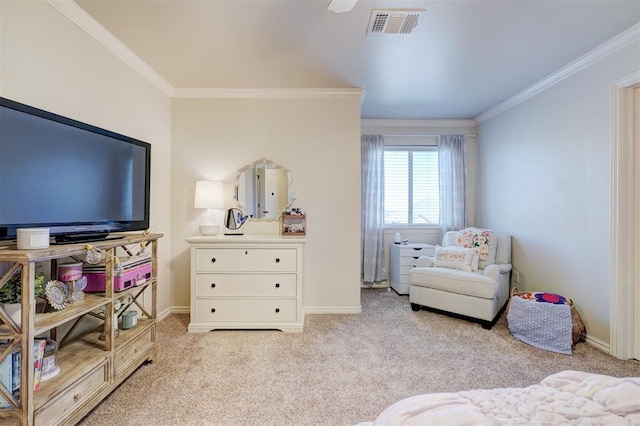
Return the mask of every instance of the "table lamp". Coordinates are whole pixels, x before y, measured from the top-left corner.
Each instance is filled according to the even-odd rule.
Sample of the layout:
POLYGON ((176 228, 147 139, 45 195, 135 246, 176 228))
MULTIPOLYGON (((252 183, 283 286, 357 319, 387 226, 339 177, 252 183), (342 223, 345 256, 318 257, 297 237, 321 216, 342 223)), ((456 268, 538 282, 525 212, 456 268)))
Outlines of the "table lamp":
POLYGON ((199 226, 200 234, 204 236, 217 235, 219 230, 219 226, 211 217, 214 213, 210 211, 224 208, 223 197, 223 183, 215 181, 197 181, 196 184, 195 191, 194 208, 199 209, 201 208, 208 209, 205 219, 199 226))

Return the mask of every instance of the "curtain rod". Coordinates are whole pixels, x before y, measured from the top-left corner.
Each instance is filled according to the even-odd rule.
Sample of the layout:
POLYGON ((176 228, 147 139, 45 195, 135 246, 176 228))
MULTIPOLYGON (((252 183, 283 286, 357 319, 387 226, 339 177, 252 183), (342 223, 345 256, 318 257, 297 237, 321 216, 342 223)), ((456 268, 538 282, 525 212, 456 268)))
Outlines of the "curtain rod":
MULTIPOLYGON (((394 137, 432 137, 447 136, 445 135, 441 135, 421 134, 414 134, 416 135, 408 134, 383 134, 383 136, 394 137)), ((475 138, 477 136, 474 134, 473 134, 462 135, 465 137, 471 137, 475 138)))

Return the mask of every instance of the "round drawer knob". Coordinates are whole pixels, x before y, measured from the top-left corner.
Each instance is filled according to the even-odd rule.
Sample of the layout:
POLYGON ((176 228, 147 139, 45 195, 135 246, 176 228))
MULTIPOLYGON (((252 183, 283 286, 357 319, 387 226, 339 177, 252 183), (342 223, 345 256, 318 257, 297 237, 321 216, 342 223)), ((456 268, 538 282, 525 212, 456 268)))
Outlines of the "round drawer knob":
POLYGON ((216 258, 211 258, 211 262, 214 263, 216 262, 216 258))
POLYGON ((278 309, 277 307, 275 310, 276 313, 279 313, 280 311, 279 307, 278 309))
POLYGON ((281 262, 280 261, 280 258, 276 258, 275 261, 277 263, 281 262))
POLYGON ((275 286, 276 288, 280 288, 280 284, 278 283, 276 283, 275 286))
POLYGON ((215 313, 216 309, 215 311, 215 308, 211 308, 211 313, 215 313))
POLYGON ((211 288, 215 288, 216 286, 216 284, 215 283, 211 283, 211 288))

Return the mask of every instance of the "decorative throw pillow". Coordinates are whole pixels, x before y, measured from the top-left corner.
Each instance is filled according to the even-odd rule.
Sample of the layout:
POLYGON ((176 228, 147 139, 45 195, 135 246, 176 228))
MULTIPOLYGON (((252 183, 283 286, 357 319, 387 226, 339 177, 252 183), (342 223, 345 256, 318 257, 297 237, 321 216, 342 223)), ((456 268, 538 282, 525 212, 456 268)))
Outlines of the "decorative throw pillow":
POLYGON ((479 262, 480 252, 478 248, 473 248, 474 252, 471 264, 471 271, 473 272, 477 271, 479 266, 479 262))
POLYGON ((493 230, 470 227, 459 231, 456 240, 456 247, 474 248, 478 250, 478 266, 484 269, 487 265, 495 263, 495 259, 497 246, 497 241, 493 234, 493 230))
POLYGON ((469 272, 472 272, 472 263, 477 250, 469 248, 453 247, 455 246, 447 247, 442 247, 436 244, 433 265, 437 267, 451 268, 469 272))

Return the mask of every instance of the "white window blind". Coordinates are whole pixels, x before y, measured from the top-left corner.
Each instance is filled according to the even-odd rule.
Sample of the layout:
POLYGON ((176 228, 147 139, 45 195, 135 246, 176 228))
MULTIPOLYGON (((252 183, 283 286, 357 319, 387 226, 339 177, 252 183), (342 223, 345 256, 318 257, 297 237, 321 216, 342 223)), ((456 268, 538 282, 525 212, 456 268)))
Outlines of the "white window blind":
POLYGON ((439 221, 439 189, 438 166, 438 154, 437 147, 429 146, 413 146, 409 147, 389 146, 385 148, 384 160, 385 186, 385 207, 384 212, 385 224, 423 224, 436 225, 439 221))

